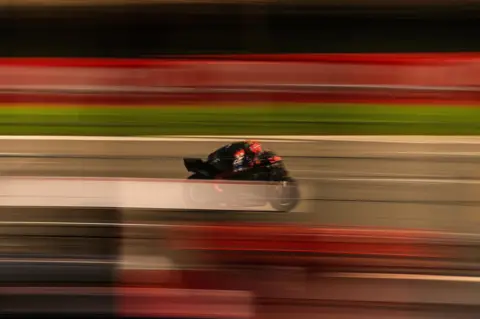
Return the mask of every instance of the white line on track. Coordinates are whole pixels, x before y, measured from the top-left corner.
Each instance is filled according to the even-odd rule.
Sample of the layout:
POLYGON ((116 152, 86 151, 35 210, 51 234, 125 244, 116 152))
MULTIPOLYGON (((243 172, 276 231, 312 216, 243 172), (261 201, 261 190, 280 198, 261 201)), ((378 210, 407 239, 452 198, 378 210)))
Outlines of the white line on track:
POLYGON ((175 141, 179 142, 210 141, 229 141, 239 139, 255 139, 263 141, 278 142, 302 142, 325 141, 362 142, 395 143, 418 144, 471 144, 476 145, 480 144, 480 136, 304 136, 300 135, 290 136, 276 135, 254 136, 163 136, 137 137, 99 136, 13 136, 0 136, 0 140, 49 141, 120 141, 143 142, 170 142, 175 141))
MULTIPOLYGON (((433 175, 410 174, 406 173, 383 173, 364 171, 351 171, 345 170, 341 171, 327 170, 314 170, 316 169, 307 170, 290 169, 289 171, 292 173, 305 173, 312 177, 310 178, 332 179, 337 178, 350 178, 357 179, 366 178, 367 175, 371 179, 379 178, 380 179, 388 179, 386 178, 394 179, 398 178, 408 180, 414 179, 427 180, 447 180, 451 179, 451 176, 433 175)), ((298 177, 298 179, 305 179, 301 177, 298 177)), ((477 180, 472 178, 468 180, 477 180)))
POLYGON ((289 136, 285 135, 244 136, 235 135, 215 136, 211 135, 193 136, 185 136, 170 136, 174 138, 194 138, 198 140, 209 138, 216 138, 239 139, 245 138, 258 139, 272 139, 280 141, 288 140, 315 141, 330 141, 353 142, 367 142, 390 143, 425 144, 449 144, 453 143, 458 144, 480 144, 480 136, 437 136, 407 135, 311 135, 293 135, 289 136))
MULTIPOLYGON (((371 182, 400 183, 427 183, 450 184, 456 183, 461 184, 480 184, 480 179, 436 179, 404 178, 372 178, 340 177, 304 177, 306 178, 299 177, 298 180, 311 180, 334 181, 359 182, 371 182)), ((73 176, 75 177, 63 176, 4 176, 4 178, 15 180, 24 180, 31 179, 36 181, 47 180, 56 180, 60 181, 64 180, 73 181, 103 181, 146 182, 169 183, 167 182, 176 183, 183 183, 187 180, 180 178, 141 178, 119 177, 81 177, 73 176)), ((232 184, 249 184, 252 182, 232 182, 232 184)))
POLYGON ((438 281, 461 282, 471 282, 480 283, 480 277, 466 276, 457 276, 435 275, 414 274, 374 273, 329 273, 324 275, 327 277, 337 278, 360 279, 385 279, 406 280, 429 281, 438 281))
MULTIPOLYGON (((388 160, 394 156, 397 158, 411 158, 411 156, 454 156, 473 157, 480 156, 480 152, 421 152, 411 151, 397 152, 372 152, 371 153, 363 152, 359 154, 356 153, 352 153, 348 155, 332 155, 320 154, 317 158, 322 159, 330 157, 340 157, 347 160, 351 159, 358 160, 375 158, 388 160)), ((18 158, 22 157, 29 158, 44 158, 65 159, 73 158, 92 159, 131 159, 134 160, 140 158, 148 159, 149 158, 155 159, 164 157, 169 158, 170 156, 153 155, 149 156, 139 156, 133 155, 129 158, 129 155, 93 155, 51 153, 30 153, 24 152, 20 153, 6 152, 0 152, 0 157, 5 158, 18 158)), ((172 157, 181 159, 181 156, 172 156, 172 157)), ((312 171, 308 170, 300 169, 296 171, 312 171)), ((272 142, 283 143, 283 141, 274 141, 272 142)), ((292 141, 288 141, 284 143, 295 143, 292 141)), ((294 160, 302 159, 300 154, 300 156, 294 160)))
MULTIPOLYGON (((84 141, 116 142, 231 142, 232 138, 219 136, 215 137, 171 137, 167 136, 163 137, 127 137, 105 136, 0 136, 0 140, 5 141, 84 141)), ((294 138, 284 139, 272 137, 255 137, 241 136, 233 139, 256 139, 264 142, 277 143, 289 143, 308 142, 311 141, 300 137, 294 138)))
POLYGON ((451 179, 421 179, 399 178, 298 178, 301 179, 306 179, 330 181, 340 181, 363 182, 373 182, 396 183, 422 183, 443 184, 480 184, 480 180, 473 180, 451 179))
POLYGON ((432 152, 412 151, 396 151, 398 152, 393 152, 393 154, 404 155, 428 156, 464 156, 469 157, 480 156, 480 152, 432 152))
MULTIPOLYGON (((426 178, 422 179, 418 178, 373 178, 341 177, 299 177, 298 180, 310 180, 329 181, 352 182, 372 182, 395 183, 416 183, 451 184, 474 184, 472 185, 480 184, 480 179, 430 179, 426 178)), ((183 183, 187 180, 179 178, 141 178, 119 177, 84 177, 72 176, 74 177, 66 176, 3 176, 10 180, 15 180, 24 181, 30 179, 37 181, 45 180, 46 181, 75 181, 79 182, 86 181, 95 181, 100 182, 104 181, 119 182, 141 182, 164 183, 183 183)), ((250 182, 232 182, 232 184, 250 184, 250 182)))

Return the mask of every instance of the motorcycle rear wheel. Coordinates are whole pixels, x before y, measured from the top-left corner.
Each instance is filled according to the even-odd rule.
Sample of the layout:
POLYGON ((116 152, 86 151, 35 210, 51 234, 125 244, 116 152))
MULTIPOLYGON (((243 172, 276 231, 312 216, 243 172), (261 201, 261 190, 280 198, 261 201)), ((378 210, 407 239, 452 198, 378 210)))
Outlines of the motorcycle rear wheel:
POLYGON ((191 175, 187 178, 187 182, 184 184, 183 191, 184 204, 187 209, 204 209, 212 206, 212 203, 205 199, 204 192, 206 188, 202 185, 198 184, 194 182, 189 182, 189 180, 209 180, 202 174, 196 173, 191 175))
POLYGON ((293 179, 289 178, 274 184, 269 193, 270 199, 271 197, 270 204, 274 210, 281 212, 290 212, 295 209, 298 205, 300 201, 300 192, 298 183, 293 179))

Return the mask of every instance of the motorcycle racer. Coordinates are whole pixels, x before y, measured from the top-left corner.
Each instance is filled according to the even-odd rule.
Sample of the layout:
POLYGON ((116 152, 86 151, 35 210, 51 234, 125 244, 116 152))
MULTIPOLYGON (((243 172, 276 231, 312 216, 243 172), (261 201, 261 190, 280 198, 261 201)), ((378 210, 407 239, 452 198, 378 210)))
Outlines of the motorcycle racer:
POLYGON ((226 208, 231 207, 257 207, 270 204, 275 211, 290 212, 299 202, 299 190, 297 182, 291 177, 284 163, 283 159, 271 151, 266 149, 257 141, 245 140, 234 142, 223 146, 211 153, 205 161, 200 158, 184 158, 184 164, 188 172, 192 173, 187 180, 218 180, 211 183, 185 183, 185 199, 196 207, 205 207, 203 205, 226 208), (220 181, 229 180, 246 181, 247 187, 227 187, 233 183, 220 181), (250 182, 258 182, 258 188, 253 189, 250 182), (205 196, 210 188, 214 192, 209 196, 205 196), (197 193, 196 189, 200 189, 199 197, 193 196, 197 193))

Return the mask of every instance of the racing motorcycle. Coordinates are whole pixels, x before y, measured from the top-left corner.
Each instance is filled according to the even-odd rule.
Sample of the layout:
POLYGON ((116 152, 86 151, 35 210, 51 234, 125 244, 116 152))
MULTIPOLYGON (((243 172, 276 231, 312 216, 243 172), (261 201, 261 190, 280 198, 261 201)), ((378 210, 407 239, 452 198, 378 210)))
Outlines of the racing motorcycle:
POLYGON ((297 181, 290 176, 284 164, 283 160, 272 152, 266 152, 263 159, 258 163, 239 180, 219 180, 215 177, 224 170, 225 160, 220 158, 210 158, 206 160, 198 158, 183 158, 186 170, 192 174, 187 178, 189 182, 185 183, 184 194, 185 201, 190 207, 201 208, 208 207, 218 209, 224 208, 227 210, 233 208, 261 207, 269 204, 276 212, 290 212, 297 206, 300 200, 300 193, 297 181))

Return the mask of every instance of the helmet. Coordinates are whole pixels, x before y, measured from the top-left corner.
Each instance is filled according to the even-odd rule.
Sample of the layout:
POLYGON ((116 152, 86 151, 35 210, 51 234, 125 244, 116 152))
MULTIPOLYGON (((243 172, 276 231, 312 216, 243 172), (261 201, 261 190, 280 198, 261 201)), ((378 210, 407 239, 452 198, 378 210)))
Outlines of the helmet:
POLYGON ((258 154, 263 152, 263 149, 261 144, 257 141, 254 141, 251 140, 247 141, 248 149, 255 154, 258 154))

